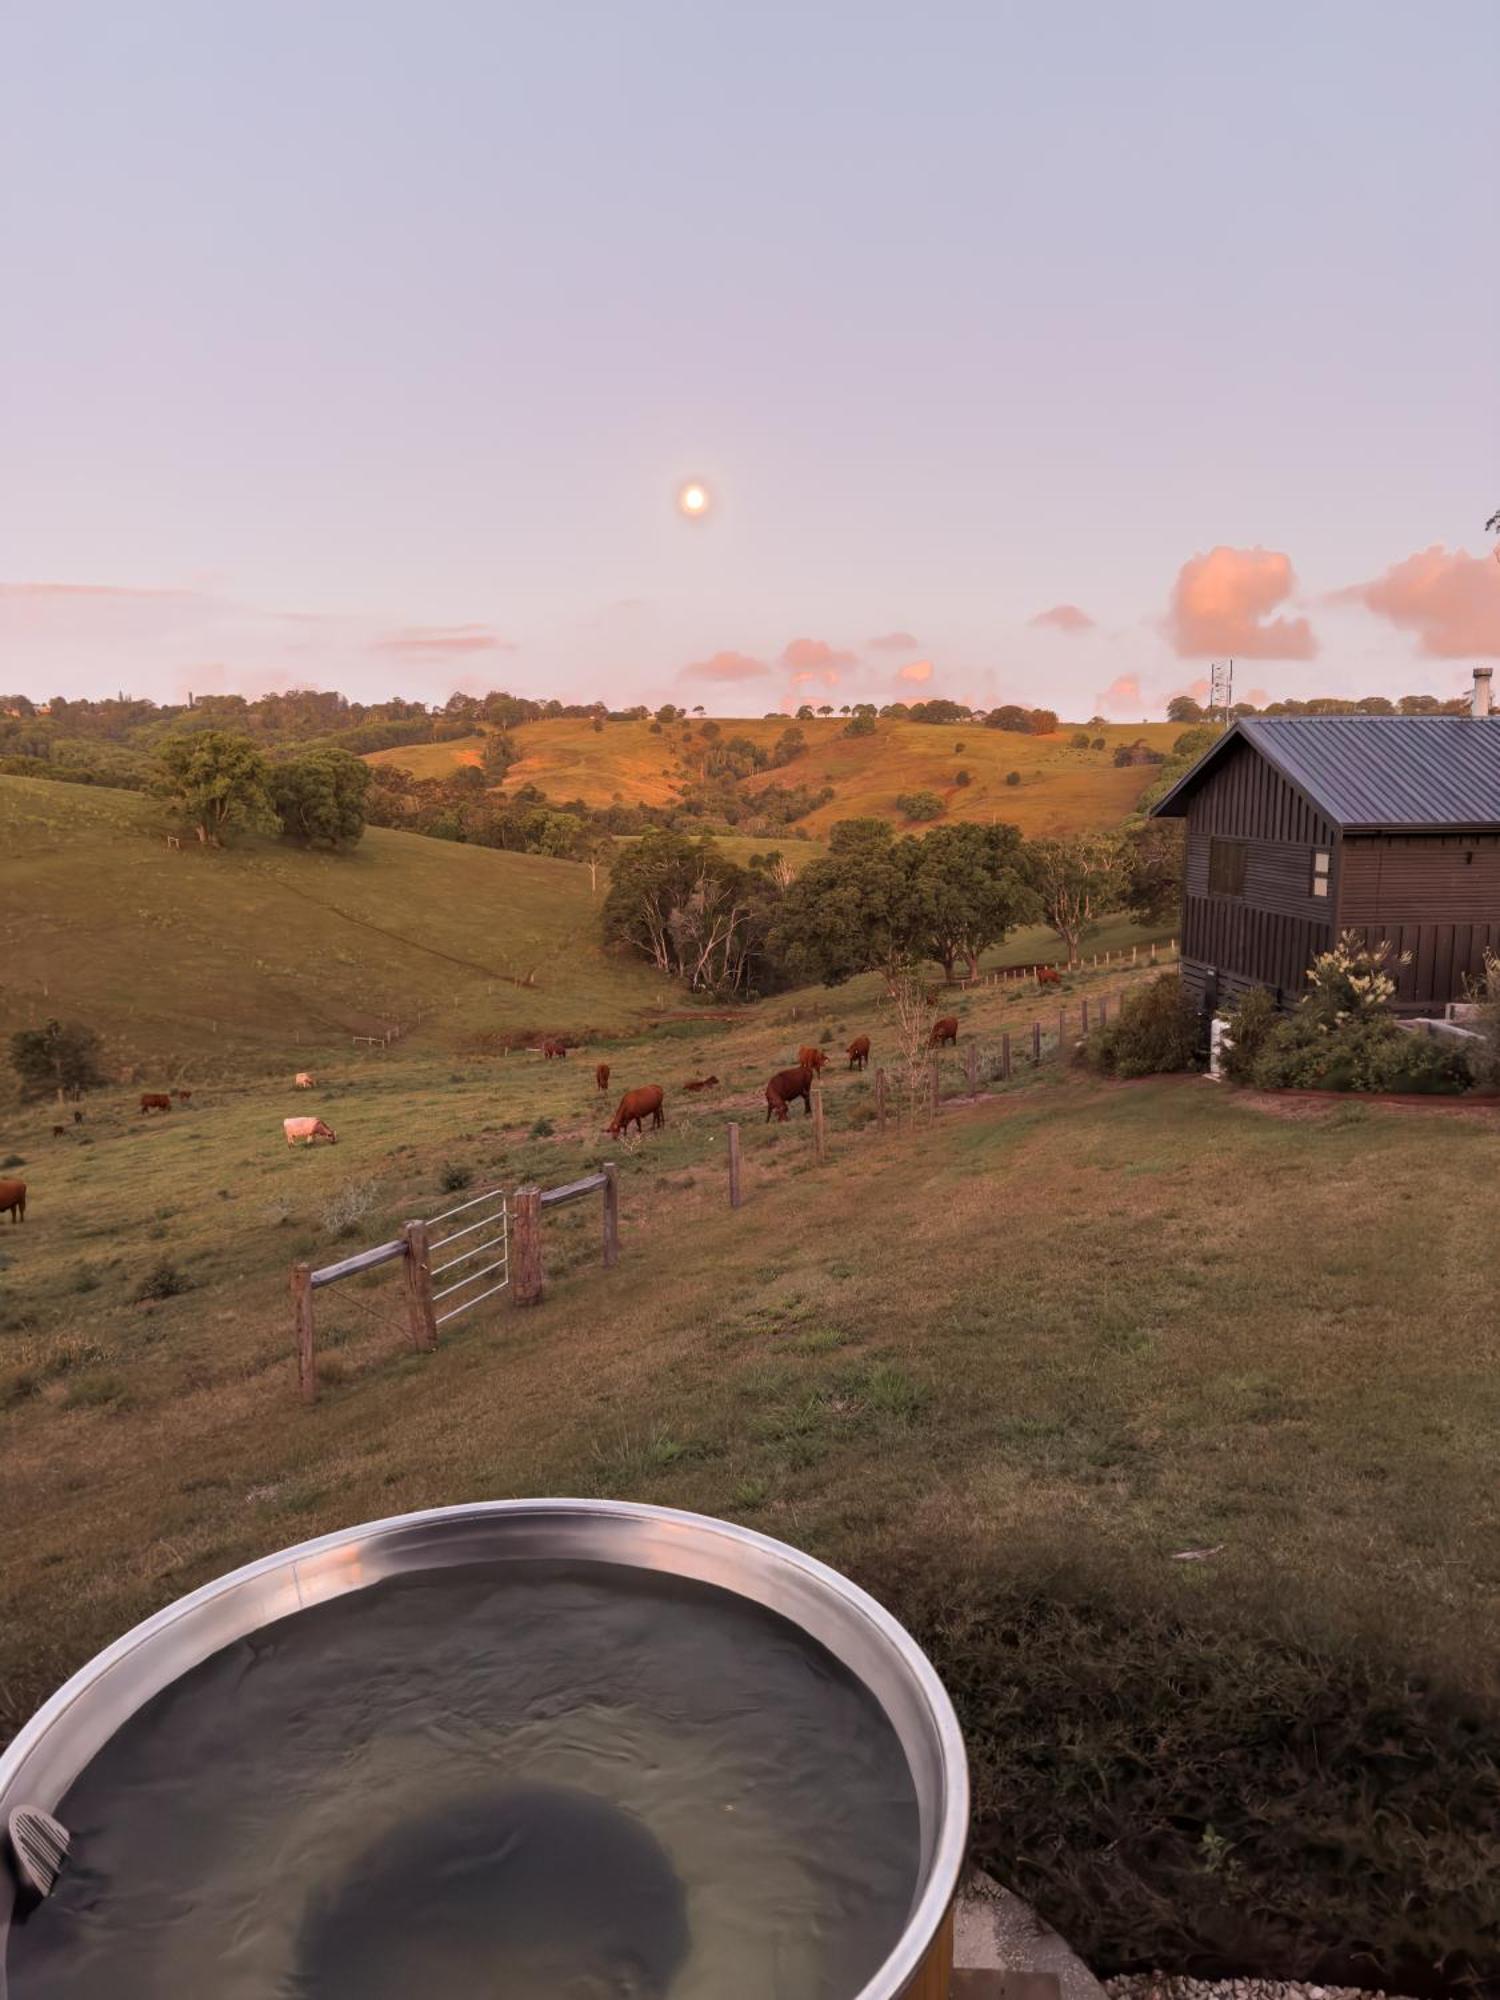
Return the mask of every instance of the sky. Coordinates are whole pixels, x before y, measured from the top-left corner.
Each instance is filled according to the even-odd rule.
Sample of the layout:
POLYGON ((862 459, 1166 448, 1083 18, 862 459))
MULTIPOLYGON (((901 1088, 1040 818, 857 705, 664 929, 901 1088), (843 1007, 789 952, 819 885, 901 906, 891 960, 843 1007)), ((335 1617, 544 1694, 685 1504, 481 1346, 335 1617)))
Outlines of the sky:
POLYGON ((1493 195, 1500 10, 1492 1, 1181 5, 608 0, 5 0, 0 24, 0 691, 72 695, 336 687, 361 700, 505 689, 568 700, 702 704, 717 714, 928 695, 1142 717, 1232 654, 1239 697, 1460 691, 1476 659, 1500 657, 1500 567, 1483 523, 1500 504, 1500 282, 1493 195), (694 479, 710 497, 698 520, 675 504, 694 479))

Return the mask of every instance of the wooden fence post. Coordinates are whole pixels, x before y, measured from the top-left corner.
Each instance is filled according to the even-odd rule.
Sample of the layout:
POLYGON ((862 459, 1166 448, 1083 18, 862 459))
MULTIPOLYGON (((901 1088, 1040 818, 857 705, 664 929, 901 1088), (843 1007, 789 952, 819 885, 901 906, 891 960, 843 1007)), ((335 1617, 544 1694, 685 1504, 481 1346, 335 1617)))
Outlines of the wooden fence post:
POLYGON ((619 1200, 618 1171, 616 1163, 608 1161, 603 1163, 602 1170, 604 1177, 603 1200, 603 1263, 605 1268, 612 1268, 617 1264, 619 1252, 619 1200))
POLYGON ((1011 1037, 1009 1031, 1003 1031, 1001 1039, 1001 1068, 1003 1080, 1009 1081, 1011 1075, 1011 1037))
POLYGON ((1157 962, 1157 947, 1154 941, 1150 944, 1149 951, 1149 963, 1154 967, 1157 962))
POLYGON ((978 1053, 976 1041, 971 1037, 966 1046, 966 1073, 969 1095, 972 1101, 978 1094, 978 1053))
POLYGON ((821 1085, 815 1080, 811 1088, 813 1134, 816 1158, 821 1163, 826 1159, 826 1142, 823 1095, 821 1085))
POLYGON ((291 1286, 296 1342, 299 1391, 303 1402, 310 1405, 317 1399, 317 1385, 314 1340, 313 1296, 311 1284, 312 1268, 307 1262, 293 1264, 291 1275, 291 1286))
POLYGON ((520 1308, 536 1305, 542 1301, 544 1286, 541 1192, 535 1185, 516 1190, 512 1213, 512 1290, 515 1304, 520 1308))
POLYGON ((940 1105, 941 1083, 941 1073, 940 1058, 935 1054, 931 1061, 930 1087, 931 1091, 931 1115, 935 1118, 940 1105))
POLYGON ((1089 1032, 1089 1003, 1087 997, 1083 997, 1080 1004, 1081 1022, 1081 1034, 1086 1037, 1089 1032))
POLYGON ((431 1259, 427 1223, 421 1220, 412 1220, 403 1225, 401 1236, 406 1249, 403 1264, 403 1279, 407 1309, 408 1327, 413 1346, 422 1352, 436 1348, 437 1333, 432 1292, 431 1259))
POLYGON ((1032 1062, 1038 1065, 1041 1059, 1042 1039, 1041 1025, 1039 1020, 1034 1020, 1032 1034, 1032 1062))
POLYGON ((1059 1009, 1058 1022, 1058 1044, 1060 1053, 1066 1044, 1066 1027, 1067 1011, 1065 1007, 1059 1009))
POLYGON ((1138 945, 1133 944, 1131 950, 1131 963, 1134 967, 1137 962, 1138 945))
POLYGON ((876 1117, 878 1134, 883 1137, 886 1131, 887 1111, 887 1082, 886 1073, 883 1067, 877 1067, 875 1074, 876 1117))
POLYGON ((1108 1020, 1108 1001, 1106 996, 1100 996, 1099 1003, 1099 1024, 1101 1028, 1107 1026, 1108 1020))
POLYGON ((741 1171, 740 1129, 738 1122, 729 1122, 728 1129, 729 1201, 732 1209, 738 1209, 742 1204, 741 1171))

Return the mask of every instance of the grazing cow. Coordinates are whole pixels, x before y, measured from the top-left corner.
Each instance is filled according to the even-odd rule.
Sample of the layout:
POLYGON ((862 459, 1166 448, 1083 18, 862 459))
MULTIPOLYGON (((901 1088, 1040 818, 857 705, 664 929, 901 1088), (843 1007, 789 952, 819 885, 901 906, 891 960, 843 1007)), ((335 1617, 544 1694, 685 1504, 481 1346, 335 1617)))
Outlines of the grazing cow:
POLYGON ((559 1038, 544 1038, 542 1045, 542 1052, 545 1060, 560 1059, 565 1059, 567 1055, 567 1048, 565 1042, 559 1038))
POLYGON ((171 1094, 180 1102, 185 1103, 190 1101, 193 1093, 191 1089, 176 1089, 171 1094))
POLYGON ((52 1135, 54 1139, 66 1136, 66 1127, 55 1123, 52 1127, 52 1135))
POLYGON ((797 1051, 797 1065, 816 1074, 821 1072, 827 1060, 823 1049, 809 1045, 804 1045, 797 1051))
POLYGON ((289 1117, 283 1120, 283 1129, 288 1145, 295 1145, 299 1140, 310 1146, 319 1138, 325 1138, 331 1143, 336 1143, 336 1133, 319 1117, 289 1117))
POLYGON ((804 1103, 805 1115, 810 1116, 811 1110, 810 1095, 814 1072, 804 1065, 773 1074, 766 1087, 767 1123, 774 1118, 781 1122, 787 1121, 789 1103, 800 1097, 804 1103))
POLYGON ((856 1037, 847 1047, 848 1067, 851 1070, 863 1070, 868 1062, 871 1048, 870 1036, 862 1034, 856 1037))
POLYGON ((1050 966, 1036 968, 1036 979, 1038 986, 1058 986, 1061 982, 1061 975, 1057 968, 1050 966))
POLYGON ((12 1224, 25 1221, 27 1188, 24 1182, 17 1180, 0 1180, 0 1214, 9 1210, 12 1224))
POLYGON ((603 1062, 596 1064, 596 1090, 602 1093, 608 1091, 610 1075, 610 1064, 603 1062))
POLYGON ((683 1087, 686 1091, 695 1092, 717 1086, 720 1081, 715 1074, 710 1076, 691 1080, 685 1083, 683 1087))
POLYGON ((628 1132, 629 1125, 634 1122, 638 1136, 642 1131, 642 1119, 650 1116, 652 1130, 660 1129, 665 1123, 663 1107, 664 1092, 662 1087, 654 1085, 628 1090, 622 1098, 613 1119, 606 1129, 608 1135, 617 1137, 628 1132))
POLYGON ((85 1113, 80 1109, 73 1110, 73 1121, 75 1125, 80 1125, 85 1122, 85 1113))
POLYGON ((148 1114, 154 1111, 171 1112, 172 1102, 170 1095, 162 1093, 146 1093, 141 1095, 139 1102, 140 1114, 148 1114))
POLYGON ((946 1044, 957 1044, 959 1023, 957 1017, 941 1017, 934 1023, 930 1038, 930 1045, 936 1047, 946 1044))
POLYGON ((315 1087, 316 1080, 309 1072, 298 1072, 295 1077, 295 1089, 310 1089, 315 1087))

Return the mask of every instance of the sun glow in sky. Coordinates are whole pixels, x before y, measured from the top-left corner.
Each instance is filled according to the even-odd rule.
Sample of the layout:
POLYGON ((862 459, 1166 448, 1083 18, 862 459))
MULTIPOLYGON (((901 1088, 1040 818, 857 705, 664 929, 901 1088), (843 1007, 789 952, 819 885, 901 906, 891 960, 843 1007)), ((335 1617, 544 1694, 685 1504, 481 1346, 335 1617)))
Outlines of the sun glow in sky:
POLYGON ((0 268, 12 278, 0 320, 0 696, 335 688, 362 700, 486 691, 762 712, 818 693, 836 705, 925 694, 1139 720, 1232 652, 1269 695, 1460 693, 1474 658, 1500 658, 1500 575, 1482 524, 1500 502, 1500 295, 1490 213, 1500 30, 1496 0, 1447 0, 1436 10, 1352 0, 1264 0, 1251 12, 1188 0, 1057 0, 1049 8, 934 0, 796 8, 721 0, 556 7, 370 0, 358 12, 285 0, 213 8, 197 0, 5 0, 0 38, 0 268))

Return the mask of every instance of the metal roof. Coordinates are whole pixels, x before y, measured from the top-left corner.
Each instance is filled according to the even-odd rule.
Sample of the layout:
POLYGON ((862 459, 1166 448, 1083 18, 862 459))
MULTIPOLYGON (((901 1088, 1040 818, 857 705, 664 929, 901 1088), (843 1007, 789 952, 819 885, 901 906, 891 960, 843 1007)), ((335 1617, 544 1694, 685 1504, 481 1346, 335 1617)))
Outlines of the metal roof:
POLYGON ((1240 738, 1256 750, 1325 816, 1344 830, 1461 829, 1500 828, 1500 717, 1339 715, 1240 719, 1152 809, 1153 816, 1182 816, 1197 785, 1240 738))

